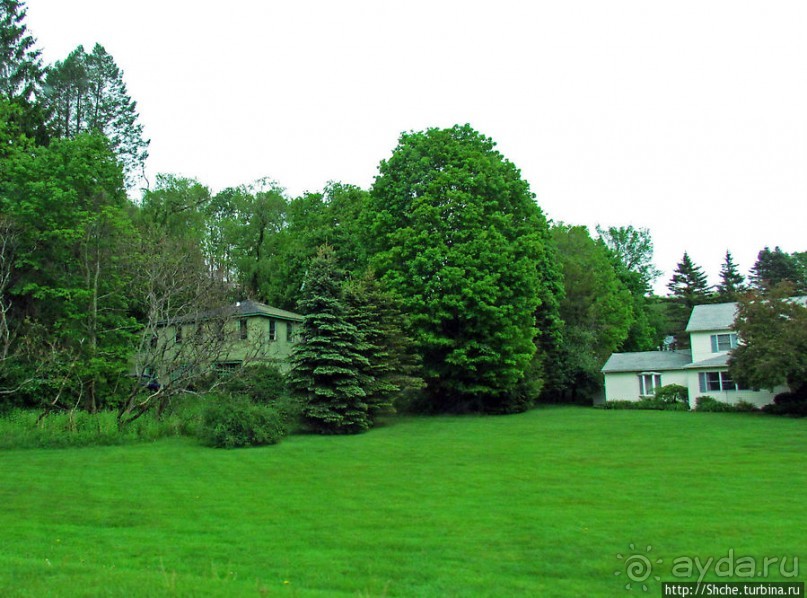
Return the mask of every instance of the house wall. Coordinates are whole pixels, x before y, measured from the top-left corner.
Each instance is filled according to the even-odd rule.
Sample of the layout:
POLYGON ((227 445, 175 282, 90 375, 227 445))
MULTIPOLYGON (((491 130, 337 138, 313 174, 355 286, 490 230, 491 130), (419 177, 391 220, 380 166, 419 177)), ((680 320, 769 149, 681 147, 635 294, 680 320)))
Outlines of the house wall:
MULTIPOLYGON (((253 315, 242 318, 235 317, 224 323, 225 344, 222 353, 215 357, 216 363, 252 361, 274 361, 281 369, 288 368, 288 361, 301 328, 301 322, 292 320, 293 332, 293 341, 289 342, 286 331, 290 321, 263 315, 253 315), (242 340, 240 323, 242 319, 246 320, 247 338, 242 340), (275 321, 276 340, 270 340, 270 320, 275 321)), ((187 359, 190 363, 198 363, 198 358, 194 358, 193 342, 197 328, 197 324, 183 324, 182 329, 182 345, 177 345, 176 340, 177 326, 168 326, 159 330, 157 336, 159 345, 165 348, 165 355, 168 360, 182 362, 187 359)), ((165 375, 164 371, 159 373, 160 377, 165 375)))
MULTIPOLYGON (((611 401, 618 400, 637 401, 641 399, 640 393, 639 372, 617 372, 613 373, 605 373, 604 377, 605 383, 605 393, 606 399, 611 401)), ((688 381, 687 372, 679 370, 660 371, 662 385, 677 384, 684 386, 688 386, 688 381)))
MULTIPOLYGON (((756 391, 752 390, 712 391, 701 391, 699 384, 698 370, 689 370, 689 379, 688 384, 690 408, 695 410, 697 398, 701 396, 709 396, 717 400, 731 404, 735 404, 741 401, 747 402, 759 407, 772 403, 775 395, 788 390, 785 386, 776 387, 773 392, 765 390, 756 391)), ((708 371, 720 371, 715 369, 711 369, 708 371)))
POLYGON ((693 363, 713 358, 719 355, 723 355, 728 353, 728 351, 718 352, 712 352, 711 336, 715 334, 726 334, 734 331, 724 329, 692 333, 690 336, 690 341, 692 353, 692 359, 693 363))

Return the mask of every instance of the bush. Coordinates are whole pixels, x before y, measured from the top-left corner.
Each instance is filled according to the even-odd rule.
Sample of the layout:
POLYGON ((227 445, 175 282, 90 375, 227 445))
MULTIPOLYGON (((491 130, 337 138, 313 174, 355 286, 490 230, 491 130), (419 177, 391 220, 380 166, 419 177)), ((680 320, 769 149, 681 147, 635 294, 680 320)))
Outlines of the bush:
POLYGON ((655 399, 668 404, 681 403, 687 404, 687 410, 688 408, 688 389, 684 386, 676 384, 670 384, 668 385, 662 386, 655 390, 654 397, 655 399))
POLYGON ((740 401, 734 405, 734 410, 738 412, 758 412, 759 408, 755 405, 749 402, 745 401, 740 401))
POLYGON ((696 411, 703 412, 732 412, 737 411, 733 405, 717 400, 710 396, 701 396, 696 398, 696 411))
POLYGON ((199 434, 200 441, 206 445, 219 448, 233 448, 274 444, 280 441, 287 433, 282 416, 275 407, 267 405, 257 405, 245 396, 209 396, 209 402, 203 413, 199 434))
POLYGON ((776 415, 786 415, 799 417, 803 417, 807 416, 807 392, 794 393, 792 392, 784 392, 775 396, 773 404, 767 405, 762 408, 764 412, 776 415))
POLYGON ((233 395, 240 395, 249 397, 255 404, 266 404, 276 400, 287 394, 286 389, 286 377, 275 365, 264 363, 255 363, 244 367, 233 374, 231 379, 227 380, 221 387, 224 392, 233 395))
POLYGON ((667 402, 654 397, 633 401, 622 400, 612 401, 606 401, 594 406, 597 408, 608 410, 656 410, 679 411, 688 411, 689 407, 687 403, 677 402, 667 402))

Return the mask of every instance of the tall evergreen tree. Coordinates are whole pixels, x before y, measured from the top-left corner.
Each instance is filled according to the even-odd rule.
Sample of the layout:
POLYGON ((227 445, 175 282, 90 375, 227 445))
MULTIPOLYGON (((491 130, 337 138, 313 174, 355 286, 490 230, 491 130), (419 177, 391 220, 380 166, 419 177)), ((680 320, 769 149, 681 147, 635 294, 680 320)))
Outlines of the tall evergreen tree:
POLYGON ((719 299, 726 302, 735 301, 740 293, 745 289, 745 281, 744 277, 739 271, 734 261, 731 253, 727 250, 720 272, 720 281, 716 288, 719 299))
POLYGON ((667 286, 673 297, 677 299, 690 310, 696 305, 708 301, 710 288, 706 276, 701 267, 693 262, 686 251, 678 264, 667 286))
POLYGON ((757 290, 766 291, 784 282, 788 282, 795 286, 795 292, 804 292, 807 288, 807 280, 803 280, 800 261, 784 251, 778 246, 772 250, 766 247, 758 253, 758 257, 750 273, 750 279, 752 284, 757 290))
POLYGON ((348 321, 356 327, 359 337, 359 351, 367 360, 367 364, 360 366, 365 375, 367 402, 371 417, 393 412, 395 400, 401 398, 406 401, 412 392, 419 390, 423 384, 419 371, 419 361, 415 355, 413 341, 403 332, 403 318, 398 302, 393 295, 384 291, 372 272, 368 271, 363 277, 353 279, 345 286, 344 293, 348 321))
POLYGON ((436 410, 481 409, 503 411, 524 408, 511 403, 513 392, 525 376, 536 352, 536 313, 541 306, 542 274, 539 270, 548 240, 548 226, 519 170, 496 150, 494 142, 466 125, 403 134, 391 157, 382 163, 368 202, 370 245, 376 252, 374 264, 386 286, 401 299, 413 337, 423 357, 427 392, 436 410))
POLYGON ((123 73, 103 46, 97 43, 89 54, 80 45, 63 61, 56 63, 48 73, 46 79, 46 103, 52 115, 51 126, 56 136, 69 138, 83 132, 97 131, 107 137, 124 170, 127 186, 131 187, 139 180, 148 152, 149 140, 143 138, 143 126, 139 123, 136 103, 130 97, 123 79, 123 73))
POLYGON ((14 120, 22 132, 41 143, 47 141, 47 133, 44 125, 46 117, 39 101, 42 90, 44 73, 40 51, 36 46, 36 40, 29 34, 25 21, 27 10, 24 2, 17 0, 0 0, 0 95, 20 108, 12 114, 14 120))
POLYGON ((362 353, 360 333, 356 326, 348 321, 346 307, 342 299, 342 280, 336 266, 335 254, 331 246, 322 246, 311 263, 303 286, 304 298, 298 303, 304 315, 300 340, 292 356, 292 368, 289 378, 290 387, 304 400, 303 417, 312 428, 320 433, 333 434, 362 432, 371 427, 372 421, 367 396, 369 360, 362 353))

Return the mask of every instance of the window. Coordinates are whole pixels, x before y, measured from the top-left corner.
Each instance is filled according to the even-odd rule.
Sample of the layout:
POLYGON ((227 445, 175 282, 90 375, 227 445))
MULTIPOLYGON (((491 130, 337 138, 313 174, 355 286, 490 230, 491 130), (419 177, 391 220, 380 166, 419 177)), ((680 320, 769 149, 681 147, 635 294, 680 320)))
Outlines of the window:
POLYGON ((246 318, 239 319, 239 331, 240 339, 245 341, 248 337, 248 324, 246 318))
POLYGON ((699 386, 701 392, 718 391, 728 391, 745 390, 747 387, 732 380, 728 371, 723 371, 719 372, 716 371, 712 372, 699 372, 699 386))
POLYGON ((661 375, 657 373, 643 373, 639 375, 640 392, 640 396, 646 396, 654 394, 656 389, 661 386, 661 375))
POLYGON ((711 342, 712 352, 716 353, 729 351, 737 347, 737 333, 727 333, 725 334, 719 334, 711 335, 711 342))
POLYGON ((293 326, 292 322, 287 322, 286 335, 286 339, 288 343, 293 342, 293 326))
POLYGON ((176 327, 176 329, 175 340, 176 344, 181 344, 183 339, 183 334, 182 326, 180 325, 176 327))
POLYGON ((269 322, 269 340, 274 342, 277 338, 276 322, 274 319, 270 319, 269 322))

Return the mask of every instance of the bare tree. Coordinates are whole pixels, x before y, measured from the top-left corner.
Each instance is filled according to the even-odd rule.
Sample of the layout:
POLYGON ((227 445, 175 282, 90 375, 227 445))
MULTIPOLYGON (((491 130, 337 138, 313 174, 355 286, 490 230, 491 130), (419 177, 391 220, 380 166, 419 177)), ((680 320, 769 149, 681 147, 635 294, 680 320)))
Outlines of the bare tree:
POLYGON ((221 383, 224 377, 210 375, 218 364, 230 362, 233 368, 228 374, 232 375, 258 356, 260 341, 246 345, 242 344, 234 307, 227 307, 227 288, 218 280, 211 277, 203 258, 196 248, 184 241, 164 237, 145 244, 142 254, 142 262, 135 278, 142 311, 142 328, 133 362, 133 380, 126 399, 119 409, 118 420, 122 427, 152 409, 161 412, 173 396, 192 390, 209 390, 221 383))
POLYGON ((14 269, 15 250, 19 241, 19 233, 10 220, 6 218, 0 218, 0 363, 4 363, 8 357, 11 350, 12 340, 12 333, 9 318, 9 312, 11 308, 11 301, 8 293, 14 269))

